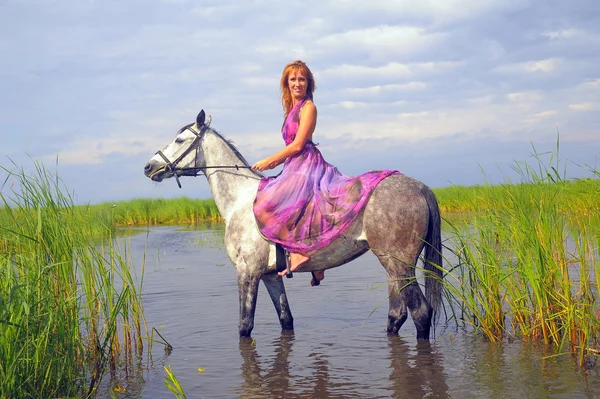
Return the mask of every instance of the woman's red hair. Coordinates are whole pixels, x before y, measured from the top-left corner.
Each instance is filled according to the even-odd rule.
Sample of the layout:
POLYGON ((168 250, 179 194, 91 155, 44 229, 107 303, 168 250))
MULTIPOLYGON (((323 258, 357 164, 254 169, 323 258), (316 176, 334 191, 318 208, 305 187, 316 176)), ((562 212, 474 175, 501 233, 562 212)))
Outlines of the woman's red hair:
POLYGON ((289 75, 293 72, 299 71, 307 78, 307 89, 306 93, 308 98, 312 100, 314 91, 316 88, 315 81, 312 73, 308 67, 304 62, 298 60, 288 64, 284 69, 281 78, 280 85, 282 100, 282 104, 286 117, 292 109, 292 98, 288 82, 289 75))

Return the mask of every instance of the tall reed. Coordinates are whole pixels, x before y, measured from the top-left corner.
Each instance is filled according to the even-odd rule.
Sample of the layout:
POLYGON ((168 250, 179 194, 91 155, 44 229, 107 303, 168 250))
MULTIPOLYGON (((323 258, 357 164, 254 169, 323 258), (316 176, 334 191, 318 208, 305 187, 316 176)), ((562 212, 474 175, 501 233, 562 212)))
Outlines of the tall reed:
POLYGON ((134 356, 143 350, 141 338, 145 326, 139 293, 140 286, 130 271, 130 261, 122 256, 123 250, 111 234, 111 226, 105 226, 106 237, 98 240, 97 231, 92 231, 88 214, 77 208, 58 177, 47 172, 44 167, 36 163, 34 174, 28 175, 21 168, 14 171, 1 167, 7 176, 0 190, 0 197, 4 205, 0 217, 0 397, 18 398, 93 397, 106 369, 117 379, 121 377, 120 371, 134 368, 134 356))
POLYGON ((518 336, 566 348, 577 354, 582 363, 587 350, 596 350, 600 344, 600 320, 598 296, 600 289, 599 247, 600 227, 598 212, 600 205, 600 181, 589 179, 585 181, 567 181, 566 172, 559 173, 560 164, 557 153, 550 154, 548 163, 534 150, 534 159, 538 164, 533 167, 525 162, 517 162, 513 166, 523 180, 517 185, 509 181, 499 186, 484 185, 477 188, 473 201, 478 207, 467 225, 446 224, 449 228, 448 236, 457 258, 457 266, 447 271, 446 287, 454 306, 455 316, 469 322, 494 342, 508 336, 518 336))

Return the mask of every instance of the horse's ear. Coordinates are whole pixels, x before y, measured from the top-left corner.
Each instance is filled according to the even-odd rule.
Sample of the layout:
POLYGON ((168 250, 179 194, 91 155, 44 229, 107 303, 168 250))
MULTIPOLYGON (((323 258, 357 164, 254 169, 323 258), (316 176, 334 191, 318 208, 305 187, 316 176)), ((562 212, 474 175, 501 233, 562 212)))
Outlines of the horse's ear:
POLYGON ((209 127, 212 120, 211 116, 209 114, 206 118, 205 122, 204 122, 207 127, 209 127))
POLYGON ((205 114, 204 110, 201 110, 197 117, 196 122, 197 126, 199 127, 203 125, 205 120, 205 114))

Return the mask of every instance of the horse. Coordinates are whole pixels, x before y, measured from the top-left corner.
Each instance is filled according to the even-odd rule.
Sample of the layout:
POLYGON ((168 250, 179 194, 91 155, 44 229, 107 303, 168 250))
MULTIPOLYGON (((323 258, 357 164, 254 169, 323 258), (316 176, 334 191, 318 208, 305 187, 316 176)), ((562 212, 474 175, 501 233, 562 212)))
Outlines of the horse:
MULTIPOLYGON (((417 339, 429 340, 431 327, 435 324, 441 303, 443 274, 442 263, 441 218, 436 196, 425 184, 402 174, 394 174, 381 181, 373 191, 365 207, 352 224, 328 246, 310 253, 310 260, 299 267, 295 272, 311 272, 341 266, 371 250, 387 272, 389 306, 387 334, 397 334, 407 318, 407 307, 410 312, 417 331, 417 339), (425 295, 421 290, 415 272, 418 261, 424 248, 423 269, 425 284, 425 295)), ((239 337, 249 337, 253 329, 259 282, 262 280, 275 307, 282 330, 293 330, 293 320, 282 277, 278 275, 277 259, 280 252, 275 244, 266 240, 259 231, 253 211, 253 204, 262 174, 253 170, 233 144, 210 126, 210 119, 202 109, 194 122, 181 128, 173 141, 155 154, 145 165, 144 174, 156 183, 173 176, 181 188, 179 177, 204 174, 208 181, 212 195, 225 225, 224 243, 229 257, 236 269, 239 297, 239 337)))

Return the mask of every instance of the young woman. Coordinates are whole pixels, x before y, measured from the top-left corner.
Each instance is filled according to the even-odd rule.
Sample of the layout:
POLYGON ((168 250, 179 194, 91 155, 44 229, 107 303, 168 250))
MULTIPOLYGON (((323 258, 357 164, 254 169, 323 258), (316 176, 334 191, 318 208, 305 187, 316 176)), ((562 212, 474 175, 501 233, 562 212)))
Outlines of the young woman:
MULTIPOLYGON (((389 170, 369 172, 356 177, 349 177, 342 174, 332 165, 326 162, 312 140, 317 121, 317 109, 313 102, 313 93, 316 87, 313 74, 303 61, 295 61, 285 66, 280 83, 285 118, 282 130, 285 147, 275 154, 255 163, 252 168, 259 171, 270 169, 284 163, 282 172, 274 177, 264 177, 260 183, 254 205, 254 212, 260 232, 269 240, 281 244, 290 254, 290 271, 295 271, 303 264, 310 260, 310 253, 328 245, 344 231, 360 213, 376 185, 387 176, 398 172, 389 170)), ((315 278, 320 281, 324 278, 324 271, 314 271, 315 278)), ((316 281, 312 280, 310 285, 315 285, 316 281)), ((280 275, 285 275, 286 271, 281 271, 280 275)))

